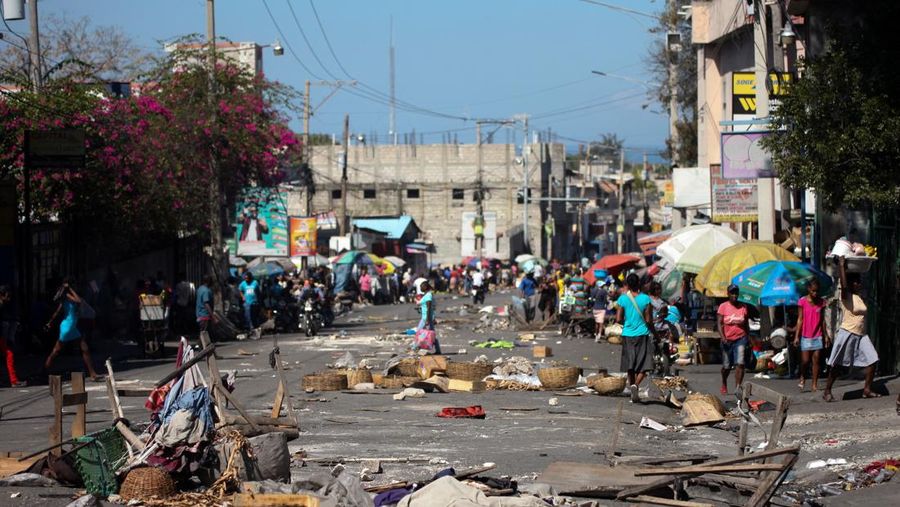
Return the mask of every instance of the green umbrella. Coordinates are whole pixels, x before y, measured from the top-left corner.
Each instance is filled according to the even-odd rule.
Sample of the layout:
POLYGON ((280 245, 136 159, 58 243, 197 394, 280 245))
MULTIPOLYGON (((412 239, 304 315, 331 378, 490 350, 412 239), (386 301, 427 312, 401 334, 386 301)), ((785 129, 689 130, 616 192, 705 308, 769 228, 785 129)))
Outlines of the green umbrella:
POLYGON ((736 284, 740 290, 739 300, 757 306, 769 306, 792 305, 797 304, 800 298, 806 295, 808 284, 814 279, 819 281, 819 296, 826 297, 832 294, 834 289, 833 281, 828 275, 808 264, 800 262, 782 261, 767 261, 742 271, 732 279, 732 283, 736 284))

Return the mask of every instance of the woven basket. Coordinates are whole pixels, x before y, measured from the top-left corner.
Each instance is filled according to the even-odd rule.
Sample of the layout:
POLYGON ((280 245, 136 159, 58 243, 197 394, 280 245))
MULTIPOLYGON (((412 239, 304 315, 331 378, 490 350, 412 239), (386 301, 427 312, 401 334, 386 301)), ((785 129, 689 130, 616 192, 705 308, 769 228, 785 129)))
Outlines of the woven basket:
POLYGON ((391 369, 390 373, 406 377, 418 377, 418 359, 414 358, 406 358, 401 361, 391 369))
POLYGON ((622 344, 623 340, 622 336, 616 335, 610 335, 606 337, 609 344, 617 345, 622 344))
POLYGON ((372 373, 367 369, 358 369, 354 370, 350 370, 347 375, 347 381, 348 387, 352 388, 358 384, 363 383, 373 383, 374 381, 372 373))
POLYGON ((549 367, 536 370, 538 377, 543 387, 549 389, 557 389, 574 387, 577 383, 580 373, 580 369, 576 367, 549 367))
POLYGON ((148 499, 152 497, 163 499, 175 494, 175 483, 168 473, 156 467, 143 467, 133 469, 127 473, 119 489, 119 494, 124 500, 128 501, 134 499, 148 499))
POLYGON ((592 378, 588 385, 600 395, 612 395, 619 394, 624 390, 627 379, 623 376, 606 376, 604 377, 598 376, 592 378))
POLYGON ((407 376, 389 375, 383 377, 381 381, 380 387, 387 389, 397 389, 406 387, 420 381, 419 377, 407 376))
POLYGON ((449 379, 453 379, 469 381, 480 381, 492 373, 494 366, 491 364, 485 364, 470 362, 454 362, 450 361, 447 365, 446 373, 449 379))
POLYGON ((304 375, 302 382, 303 390, 328 391, 336 391, 346 389, 348 385, 347 376, 328 372, 327 373, 304 375))

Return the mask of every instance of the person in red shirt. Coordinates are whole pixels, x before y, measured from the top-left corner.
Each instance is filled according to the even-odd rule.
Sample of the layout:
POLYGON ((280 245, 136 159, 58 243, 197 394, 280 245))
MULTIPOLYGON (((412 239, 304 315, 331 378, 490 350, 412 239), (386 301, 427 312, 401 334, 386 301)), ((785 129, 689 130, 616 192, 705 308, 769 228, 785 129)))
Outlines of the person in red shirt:
POLYGON ((748 307, 743 303, 738 301, 739 287, 733 284, 727 289, 729 299, 718 307, 717 316, 719 334, 721 339, 722 357, 721 377, 722 381, 720 392, 724 395, 728 394, 727 381, 731 368, 735 368, 735 375, 736 387, 741 387, 744 375, 744 370, 749 350, 749 330, 748 307))

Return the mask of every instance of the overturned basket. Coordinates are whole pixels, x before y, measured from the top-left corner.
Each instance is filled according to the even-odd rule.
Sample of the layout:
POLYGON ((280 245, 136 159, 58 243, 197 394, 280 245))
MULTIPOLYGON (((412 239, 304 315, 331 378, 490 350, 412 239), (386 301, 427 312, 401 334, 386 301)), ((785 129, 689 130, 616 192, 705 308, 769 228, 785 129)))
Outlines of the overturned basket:
POLYGON ((382 378, 379 387, 387 389, 400 389, 411 385, 419 381, 419 377, 391 375, 387 375, 382 378))
POLYGON ((155 467, 141 467, 130 470, 125 477, 119 489, 119 494, 124 500, 129 501, 133 499, 142 500, 154 497, 158 499, 164 499, 175 494, 175 482, 167 472, 155 467))
POLYGON ((592 378, 588 385, 600 395, 613 395, 621 393, 624 389, 626 384, 626 377, 622 376, 598 376, 592 378))
POLYGON ((574 387, 577 383, 580 373, 580 368, 574 367, 548 367, 538 369, 537 372, 538 377, 543 387, 549 389, 558 389, 574 387))
POLYGON ((456 362, 450 361, 447 365, 446 375, 451 379, 470 381, 480 381, 492 373, 494 366, 491 364, 486 364, 471 362, 456 362))
POLYGON ((401 361, 390 369, 390 373, 406 377, 418 377, 418 359, 414 358, 406 358, 401 361))
POLYGON ((370 370, 366 369, 355 369, 347 371, 347 381, 348 387, 352 388, 358 384, 363 383, 374 383, 373 375, 370 370))
POLYGON ((306 375, 303 377, 302 386, 304 390, 325 391, 334 391, 346 389, 348 385, 348 380, 346 375, 330 373, 319 373, 306 375))

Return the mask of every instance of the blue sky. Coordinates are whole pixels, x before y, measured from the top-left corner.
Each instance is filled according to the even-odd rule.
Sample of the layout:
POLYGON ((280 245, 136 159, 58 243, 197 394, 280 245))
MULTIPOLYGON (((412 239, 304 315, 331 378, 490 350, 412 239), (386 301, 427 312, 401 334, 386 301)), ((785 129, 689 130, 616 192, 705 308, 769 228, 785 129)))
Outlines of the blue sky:
MULTIPOLYGON (((654 21, 576 0, 458 0, 450 3, 427 0, 313 0, 335 54, 351 76, 382 92, 388 92, 388 44, 391 20, 397 57, 397 96, 401 101, 449 115, 471 118, 506 118, 518 113, 533 115, 533 128, 553 130, 564 137, 583 140, 596 139, 601 133, 616 132, 630 147, 662 147, 667 133, 667 120, 656 103, 642 109, 650 100, 641 84, 592 74, 592 68, 647 81, 645 58, 654 36, 648 30, 654 21)), ((280 38, 286 54, 275 58, 268 48, 263 58, 266 76, 302 89, 305 79, 349 79, 331 56, 308 0, 291 0, 295 13, 312 46, 327 69, 317 63, 303 39, 285 0, 265 0, 285 36, 280 37, 261 0, 217 0, 217 34, 234 41, 253 41, 266 45, 280 38), (316 76, 310 75, 287 50, 288 45, 316 76)), ((157 42, 190 33, 205 33, 205 0, 40 0, 40 10, 75 17, 88 16, 95 25, 118 25, 146 49, 159 49, 157 42)), ((351 113, 351 131, 387 138, 389 109, 381 102, 338 91, 313 117, 311 131, 340 135, 344 113, 351 113)), ((455 130, 460 142, 474 141, 474 123, 402 110, 397 111, 397 131, 425 133, 425 143, 441 142, 443 131, 455 130)), ((604 0, 610 3, 651 14, 663 8, 663 0, 604 0)), ((329 89, 313 86, 313 105, 318 105, 329 89)), ((27 33, 26 20, 12 23, 15 30, 27 33)), ((494 140, 505 143, 508 134, 501 129, 494 140)))

